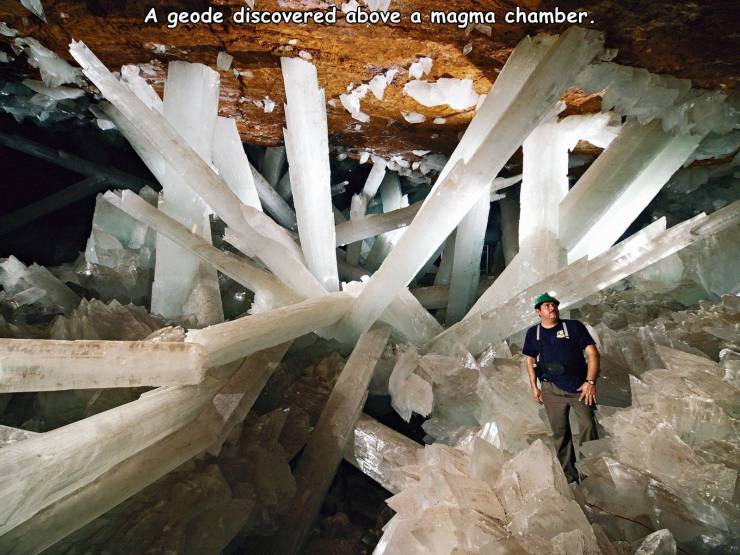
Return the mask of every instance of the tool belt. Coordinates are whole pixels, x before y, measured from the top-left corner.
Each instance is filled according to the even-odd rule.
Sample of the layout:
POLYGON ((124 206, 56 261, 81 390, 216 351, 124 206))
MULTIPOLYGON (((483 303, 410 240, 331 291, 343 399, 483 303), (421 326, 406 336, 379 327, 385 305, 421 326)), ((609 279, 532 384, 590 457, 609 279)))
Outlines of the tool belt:
POLYGON ((537 362, 535 369, 537 378, 542 379, 549 379, 549 377, 558 376, 562 375, 566 372, 566 368, 562 363, 556 362, 537 362))

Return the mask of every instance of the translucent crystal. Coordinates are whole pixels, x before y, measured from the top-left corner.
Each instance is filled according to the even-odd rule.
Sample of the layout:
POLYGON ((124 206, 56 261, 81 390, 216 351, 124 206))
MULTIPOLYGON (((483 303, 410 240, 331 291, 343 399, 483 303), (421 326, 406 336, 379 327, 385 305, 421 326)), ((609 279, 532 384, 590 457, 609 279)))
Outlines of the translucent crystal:
MULTIPOLYGON (((600 49, 601 36, 573 27, 563 34, 543 61, 539 64, 523 86, 517 77, 517 83, 501 103, 506 107, 521 95, 529 100, 521 105, 523 112, 512 110, 505 111, 492 121, 488 120, 489 111, 482 108, 477 114, 484 114, 485 123, 469 126, 466 135, 473 132, 471 155, 464 165, 461 158, 450 165, 455 167, 444 180, 440 178, 411 225, 406 230, 394 249, 357 299, 346 323, 354 334, 362 333, 372 323, 396 295, 398 290, 411 280, 480 197, 484 189, 490 182, 490 176, 495 175, 518 146, 549 111, 571 79, 600 49), (512 132, 500 133, 496 128, 510 125, 512 132)), ((495 98, 497 94, 489 94, 486 100, 495 98)), ((500 74, 497 81, 506 82, 500 74)))
POLYGON ((214 164, 229 187, 241 201, 244 205, 253 207, 258 210, 263 210, 256 188, 250 165, 240 139, 235 120, 228 118, 218 117, 216 122, 213 140, 212 158, 214 164))
POLYGON ((204 376, 206 353, 200 346, 173 343, 94 341, 72 341, 0 339, 0 392, 41 391, 75 389, 94 389, 112 387, 129 387, 196 384, 202 381, 204 376))
POLYGON ((335 248, 335 236, 332 213, 326 105, 323 89, 319 88, 316 69, 312 64, 297 58, 282 58, 281 62, 286 91, 287 103, 285 109, 287 127, 284 131, 291 183, 300 239, 307 266, 326 290, 335 292, 339 288, 335 248))
POLYGON ((683 164, 699 143, 700 136, 673 136, 664 132, 658 122, 643 126, 633 122, 624 127, 620 135, 589 168, 563 201, 560 207, 560 237, 564 247, 568 249, 568 259, 572 262, 585 255, 595 256, 603 252, 617 240, 665 184, 673 173, 683 164))
POLYGON ((341 460, 343 451, 364 403, 368 386, 376 364, 381 355, 390 336, 390 327, 377 324, 360 338, 345 365, 324 408, 295 469, 296 482, 298 493, 287 517, 286 523, 276 542, 276 551, 281 552, 296 552, 304 541, 320 509, 341 460))
POLYGON ((12 255, 0 264, 0 283, 7 294, 12 296, 21 295, 31 289, 36 293, 31 297, 20 297, 27 300, 22 302, 41 303, 49 313, 60 312, 66 312, 76 307, 80 300, 72 290, 59 280, 45 268, 35 264, 27 266, 12 255))

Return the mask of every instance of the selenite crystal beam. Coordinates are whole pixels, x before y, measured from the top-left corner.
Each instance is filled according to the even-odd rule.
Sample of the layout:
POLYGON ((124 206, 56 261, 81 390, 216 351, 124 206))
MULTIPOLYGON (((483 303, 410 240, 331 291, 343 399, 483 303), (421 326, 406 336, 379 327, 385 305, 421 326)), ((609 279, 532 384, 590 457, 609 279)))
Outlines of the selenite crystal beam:
POLYGON ((289 347, 290 342, 256 353, 240 363, 237 371, 217 392, 203 410, 192 422, 114 466, 83 487, 74 491, 37 513, 28 520, 0 537, 0 553, 38 553, 87 524, 195 456, 212 447, 217 451, 229 431, 244 418, 289 347))
POLYGON ((276 536, 275 553, 298 553, 321 507, 322 503, 342 459, 343 451, 353 431, 367 395, 367 389, 378 360, 382 354, 390 336, 390 327, 378 323, 360 337, 337 380, 318 421, 312 432, 295 469, 297 492, 283 528, 276 536))
POLYGON ((200 346, 181 343, 138 341, 74 341, 23 339, 0 339, 0 393, 31 391, 45 391, 79 389, 197 384, 204 380, 206 351, 200 346))
MULTIPOLYGON (((449 290, 449 286, 445 285, 433 285, 430 286, 411 288, 410 291, 426 309, 430 310, 437 309, 446 308, 448 302, 449 290)), ((476 292, 476 298, 479 296, 491 285, 492 281, 489 277, 481 281, 476 292)))
POLYGON ((93 178, 98 177, 105 179, 112 183, 138 191, 144 186, 153 185, 150 181, 127 173, 107 165, 94 163, 62 150, 57 150, 35 142, 20 136, 0 132, 0 145, 19 151, 59 166, 71 171, 93 178))
POLYGON ((361 414, 358 420, 353 435, 345 446, 344 456, 346 460, 391 493, 397 493, 412 484, 415 480, 402 474, 399 470, 402 467, 417 464, 417 458, 423 446, 398 432, 382 424, 366 414, 361 414))
POLYGON ((4 500, 0 507, 0 536, 40 510, 94 480, 103 473, 145 448, 161 440, 193 419, 219 388, 220 382, 207 378, 201 385, 158 388, 144 394, 137 400, 3 448, 0 452, 0 497, 4 500))
POLYGON ((214 164, 229 187, 237 196, 243 204, 262 211, 262 207, 255 184, 250 165, 245 152, 237 129, 235 120, 218 116, 213 137, 212 159, 214 164))
MULTIPOLYGON (((519 146, 531 132, 548 114, 566 88, 602 48, 602 34, 572 26, 556 41, 523 85, 514 87, 508 107, 497 120, 487 126, 490 130, 466 165, 461 159, 437 188, 430 193, 413 222, 405 231, 394 249, 357 298, 350 313, 344 320, 351 333, 358 336, 372 324, 398 293, 401 288, 407 284, 467 213, 491 181, 491 175, 496 175, 519 146)), ((485 110, 487 98, 465 134, 485 110)), ((502 75, 498 75, 497 83, 502 82, 502 75)))
POLYGON ((481 311, 468 317, 445 331, 424 347, 424 351, 445 353, 459 344, 465 345, 474 355, 482 352, 488 345, 495 344, 536 322, 536 315, 532 309, 532 299, 545 290, 552 291, 561 303, 560 307, 564 310, 586 297, 614 284, 618 281, 694 243, 726 229, 740 229, 740 200, 708 216, 703 213, 664 231, 665 218, 659 220, 593 259, 582 258, 525 290, 498 307, 487 311, 483 306, 481 311))
POLYGON ((311 332, 333 324, 345 314, 353 300, 349 293, 340 292, 312 298, 302 302, 263 313, 246 316, 235 320, 215 325, 199 330, 189 330, 185 341, 201 344, 208 352, 208 366, 218 366, 311 332))
POLYGON ((242 240, 239 248, 248 249, 247 255, 256 256, 285 283, 308 296, 323 294, 324 290, 302 262, 286 244, 292 240, 284 229, 260 212, 250 207, 244 206, 226 184, 179 136, 169 123, 158 113, 149 109, 127 88, 117 80, 83 43, 73 41, 69 51, 83 68, 83 72, 101 91, 106 98, 120 111, 120 115, 134 127, 150 149, 160 155, 187 180, 188 184, 242 240))
POLYGON ((297 230, 297 225, 296 214, 286 201, 278 192, 275 188, 271 186, 261 173, 250 163, 253 180, 260 200, 265 210, 282 226, 292 231, 297 230))
POLYGON ((568 259, 572 261, 584 255, 596 256, 611 246, 650 202, 672 175, 689 157, 702 138, 690 135, 671 135, 663 130, 658 120, 643 126, 634 121, 625 125, 620 134, 593 163, 563 200, 560 206, 560 238, 563 245, 568 251, 568 259))
MULTIPOLYGON (((403 233, 403 230, 393 230, 376 237, 370 252, 367 257, 365 265, 369 270, 374 271, 380 266, 400 237, 403 233)), ((404 199, 401 190, 399 178, 397 173, 393 172, 391 173, 386 173, 380 187, 380 191, 384 213, 400 209, 404 203, 404 199)), ((407 198, 405 202, 407 205, 407 198)))
POLYGON ((446 315, 446 325, 451 325, 461 320, 473 303, 480 279, 480 265, 490 209, 490 187, 485 187, 484 192, 458 226, 455 236, 455 244, 446 315))
POLYGON ((289 170, 300 240, 307 266, 313 274, 327 291, 338 291, 339 285, 335 247, 336 240, 333 222, 326 108, 324 91, 319 86, 315 65, 301 59, 283 57, 281 63, 286 95, 285 114, 287 127, 284 131, 285 145, 289 162, 289 170))
POLYGON ((470 310, 471 315, 478 312, 481 306, 486 306, 488 310, 502 303, 531 285, 542 280, 562 267, 566 260, 558 239, 558 206, 568 192, 568 154, 569 144, 568 135, 558 122, 556 115, 535 129, 523 143, 523 170, 520 194, 520 215, 518 227, 518 238, 519 252, 470 310))
POLYGON ((272 307, 293 304, 300 301, 302 297, 285 285, 273 275, 239 257, 221 250, 191 232, 181 224, 155 208, 140 197, 130 191, 123 191, 120 197, 114 192, 104 193, 105 200, 123 211, 130 216, 145 224, 212 265, 218 270, 263 298, 272 307))
POLYGON ((410 224, 421 207, 423 203, 420 201, 409 206, 381 214, 371 214, 339 224, 335 227, 336 233, 336 242, 337 246, 341 246, 346 245, 382 234, 382 233, 404 227, 410 224))
POLYGON ((286 149, 282 146, 277 147, 267 147, 261 165, 260 172, 272 187, 276 187, 283 173, 286 161, 286 149))
POLYGON ((38 201, 11 212, 0 217, 0 235, 4 235, 46 215, 57 211, 80 200, 96 194, 111 187, 111 182, 102 177, 90 177, 45 197, 38 201))
MULTIPOLYGON (((368 201, 367 197, 362 194, 352 195, 350 209, 350 221, 355 221, 356 223, 358 219, 364 219, 366 215, 368 201)), ((355 266, 359 264, 361 253, 362 241, 360 240, 347 245, 346 252, 346 261, 347 263, 355 266)))
POLYGON ((366 196, 368 199, 372 199, 376 194, 386 173, 387 162, 381 158, 377 157, 373 157, 373 165, 370 171, 363 187, 362 194, 366 196))
POLYGON ((502 233, 501 239, 505 264, 510 264, 518 251, 518 224, 520 212, 519 209, 519 203, 514 199, 507 197, 499 201, 502 233))
MULTIPOLYGON (((267 272, 212 246, 129 191, 124 191, 121 197, 112 192, 107 193, 104 198, 131 216, 169 237, 236 281, 263 297, 264 304, 273 308, 297 303, 304 300, 303 296, 285 285, 267 272)), ((421 345, 442 331, 441 326, 405 288, 383 314, 381 319, 393 327, 404 340, 421 345)))
MULTIPOLYGON (((176 320, 193 312, 199 325, 206 325, 224 321, 217 275, 214 269, 202 263, 199 259, 164 236, 157 235, 156 260, 151 302, 151 311, 176 320), (190 298, 196 290, 204 291, 207 298, 206 302, 191 303, 190 298)), ((187 144, 206 162, 211 162, 212 140, 217 115, 219 95, 219 74, 202 64, 192 64, 185 62, 171 62, 168 67, 162 110, 164 116, 187 144)), ((165 167, 166 178, 162 180, 163 190, 159 200, 159 209, 211 242, 210 209, 186 184, 186 180, 170 167, 165 167)))

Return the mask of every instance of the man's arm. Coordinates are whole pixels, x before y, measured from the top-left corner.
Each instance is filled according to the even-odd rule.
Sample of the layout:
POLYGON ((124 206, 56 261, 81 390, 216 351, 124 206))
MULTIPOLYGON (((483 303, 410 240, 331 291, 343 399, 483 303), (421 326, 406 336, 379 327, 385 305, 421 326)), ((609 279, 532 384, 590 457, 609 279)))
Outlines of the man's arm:
POLYGON ((526 356, 527 371, 528 373, 533 396, 538 403, 542 403, 541 395, 542 395, 541 391, 537 384, 537 380, 534 366, 535 362, 534 358, 530 356, 526 356))
MULTIPOLYGON (((586 380, 596 381, 600 368, 600 356, 597 347, 594 345, 588 345, 585 349, 588 367, 586 380)), ((578 390, 582 393, 578 399, 583 401, 588 405, 596 405, 596 385, 589 384, 588 382, 584 382, 578 390)))

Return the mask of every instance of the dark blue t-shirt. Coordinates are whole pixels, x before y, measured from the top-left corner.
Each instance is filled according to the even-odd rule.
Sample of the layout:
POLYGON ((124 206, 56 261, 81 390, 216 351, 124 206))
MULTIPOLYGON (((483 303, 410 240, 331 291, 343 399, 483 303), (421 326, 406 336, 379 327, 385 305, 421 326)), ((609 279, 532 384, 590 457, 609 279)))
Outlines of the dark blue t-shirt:
POLYGON ((585 380, 587 375, 587 365, 584 355, 584 349, 590 345, 595 345, 595 342, 584 325, 579 320, 561 320, 555 327, 548 329, 543 327, 539 324, 528 329, 522 351, 526 355, 535 358, 540 354, 539 363, 548 362, 560 362, 565 368, 565 372, 559 375, 553 375, 546 373, 542 376, 564 390, 575 393, 585 380), (536 334, 538 325, 540 329, 540 336, 539 347, 536 334), (562 327, 564 322, 567 329, 567 335, 562 327))

